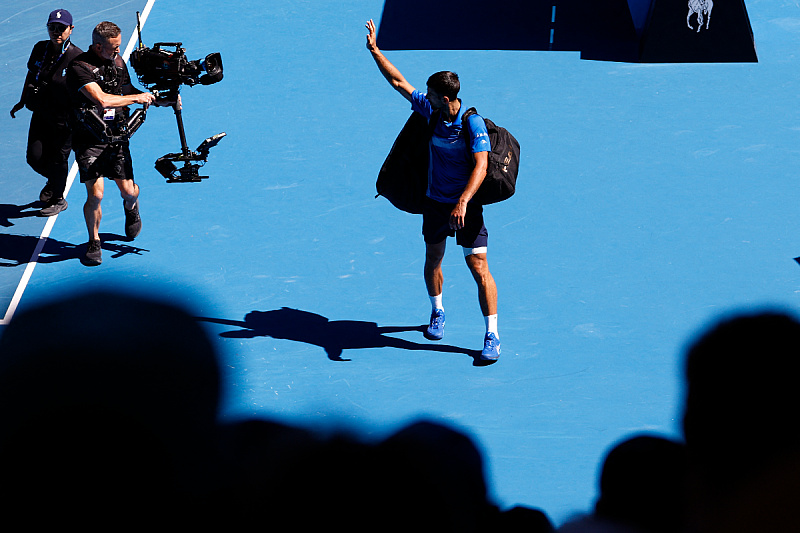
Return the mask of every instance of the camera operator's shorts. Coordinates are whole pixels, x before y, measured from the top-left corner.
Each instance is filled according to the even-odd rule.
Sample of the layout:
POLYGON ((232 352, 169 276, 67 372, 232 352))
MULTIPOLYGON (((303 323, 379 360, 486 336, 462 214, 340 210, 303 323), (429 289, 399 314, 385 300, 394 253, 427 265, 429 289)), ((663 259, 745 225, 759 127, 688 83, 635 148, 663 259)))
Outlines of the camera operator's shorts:
POLYGON ((468 203, 465 219, 465 227, 459 230, 454 230, 449 227, 450 216, 456 204, 438 202, 426 197, 423 203, 423 223, 422 232, 426 243, 433 244, 440 243, 449 236, 455 236, 458 245, 468 249, 474 249, 485 248, 488 243, 488 232, 484 224, 483 214, 483 205, 468 203))
POLYGON ((133 171, 131 157, 128 143, 116 143, 105 145, 94 145, 84 148, 76 148, 76 160, 79 167, 81 184, 101 177, 117 180, 133 179, 133 171))

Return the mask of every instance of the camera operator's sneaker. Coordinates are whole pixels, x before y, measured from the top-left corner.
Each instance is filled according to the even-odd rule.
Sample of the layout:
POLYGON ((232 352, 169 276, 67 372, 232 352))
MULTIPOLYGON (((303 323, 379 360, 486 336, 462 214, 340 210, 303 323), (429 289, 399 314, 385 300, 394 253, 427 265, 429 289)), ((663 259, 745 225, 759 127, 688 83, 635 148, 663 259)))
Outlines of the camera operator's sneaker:
POLYGON ((485 335, 484 343, 484 347, 481 353, 481 359, 488 361, 495 361, 499 358, 501 350, 500 349, 500 341, 494 333, 490 332, 485 335))
POLYGON ((430 340, 441 340, 443 337, 443 333, 445 322, 445 315, 443 310, 439 309, 434 309, 431 314, 429 325, 424 333, 425 337, 430 340))
POLYGON ((139 212, 138 198, 132 209, 125 209, 123 201, 123 206, 125 213, 125 234, 130 239, 134 239, 140 233, 142 224, 139 212))
POLYGON ((61 198, 56 201, 48 205, 40 210, 39 215, 45 217, 53 216, 67 209, 68 205, 65 199, 61 198))
POLYGON ((102 264, 101 240, 90 240, 87 244, 87 249, 84 257, 82 263, 87 266, 96 266, 102 264))
POLYGON ((40 202, 48 203, 52 200, 53 194, 53 189, 48 181, 40 193, 39 198, 40 202))

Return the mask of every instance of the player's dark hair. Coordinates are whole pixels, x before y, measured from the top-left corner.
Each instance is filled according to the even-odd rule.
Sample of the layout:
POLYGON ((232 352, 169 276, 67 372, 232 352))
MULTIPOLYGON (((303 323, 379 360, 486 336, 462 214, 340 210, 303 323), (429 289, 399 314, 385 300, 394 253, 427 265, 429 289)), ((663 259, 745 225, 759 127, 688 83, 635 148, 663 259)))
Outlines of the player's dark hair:
POLYGON ((452 100, 456 99, 459 91, 460 91, 460 84, 458 76, 456 73, 448 71, 441 71, 430 76, 427 82, 427 86, 443 97, 446 96, 452 100))

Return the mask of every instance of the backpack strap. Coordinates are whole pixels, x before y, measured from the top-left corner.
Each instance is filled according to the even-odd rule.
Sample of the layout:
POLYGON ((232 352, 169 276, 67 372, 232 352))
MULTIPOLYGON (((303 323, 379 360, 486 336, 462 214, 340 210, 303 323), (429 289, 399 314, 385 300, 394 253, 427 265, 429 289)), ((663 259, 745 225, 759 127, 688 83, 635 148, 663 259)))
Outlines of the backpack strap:
POLYGON ((469 123, 468 118, 473 115, 478 115, 477 111, 475 107, 471 107, 466 110, 462 116, 462 135, 466 130, 466 134, 468 147, 469 150, 469 141, 471 138, 471 131, 469 131, 469 123))
POLYGON ((471 132, 469 128, 469 122, 468 118, 473 115, 478 115, 477 111, 475 107, 471 107, 466 110, 462 116, 462 128, 461 133, 465 138, 465 143, 467 152, 474 163, 474 155, 471 149, 471 141, 472 137, 471 132))

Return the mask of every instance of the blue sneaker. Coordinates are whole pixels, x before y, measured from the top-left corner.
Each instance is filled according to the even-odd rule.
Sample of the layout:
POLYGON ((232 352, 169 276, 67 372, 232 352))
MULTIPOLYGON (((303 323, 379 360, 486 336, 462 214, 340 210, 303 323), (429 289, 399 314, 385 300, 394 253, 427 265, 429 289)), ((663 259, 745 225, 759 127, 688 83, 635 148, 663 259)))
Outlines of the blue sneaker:
POLYGON ((484 347, 481 353, 481 360, 496 361, 500 356, 501 351, 500 346, 500 341, 494 333, 489 332, 485 336, 484 343, 484 347))
POLYGON ((439 309, 434 309, 431 314, 430 323, 424 334, 425 337, 430 340, 441 340, 443 337, 445 321, 445 315, 443 310, 439 309))

